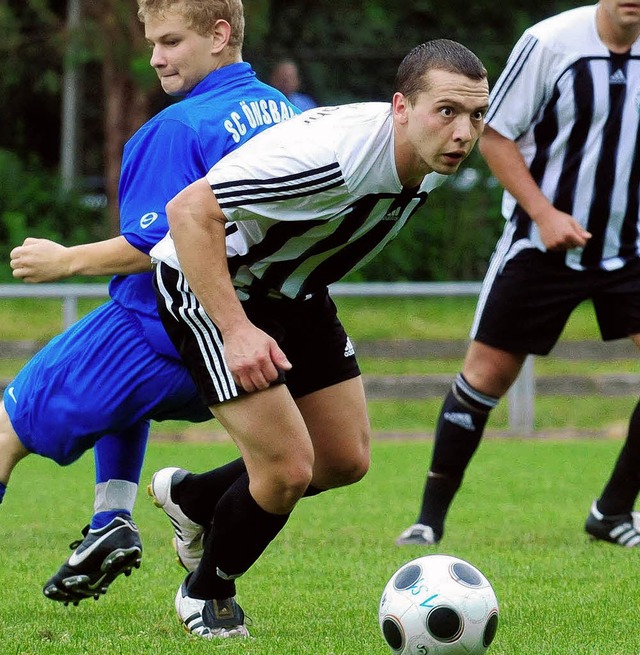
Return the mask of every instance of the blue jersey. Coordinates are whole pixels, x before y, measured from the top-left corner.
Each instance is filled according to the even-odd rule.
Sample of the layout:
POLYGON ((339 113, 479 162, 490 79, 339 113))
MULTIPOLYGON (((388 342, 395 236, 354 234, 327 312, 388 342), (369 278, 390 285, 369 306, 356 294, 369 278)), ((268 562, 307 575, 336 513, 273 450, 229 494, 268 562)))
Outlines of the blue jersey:
MULTIPOLYGON (((218 160, 256 134, 300 112, 279 91, 259 81, 249 63, 241 62, 226 66, 209 74, 181 101, 166 108, 140 128, 126 144, 123 155, 119 194, 121 233, 132 246, 148 254, 151 249, 168 231, 165 206, 181 189, 205 175, 218 160)), ((137 275, 114 277, 110 284, 110 296, 121 306, 136 313, 150 342, 156 351, 167 356, 178 357, 158 318, 151 272, 137 275)))
MULTIPOLYGON (((110 285, 111 301, 102 305, 50 342, 24 366, 4 393, 4 403, 12 424, 22 443, 31 451, 64 464, 71 463, 105 434, 129 434, 131 425, 141 425, 152 420, 176 419, 201 421, 212 417, 199 399, 195 385, 164 330, 158 317, 151 273, 114 277, 110 285)), ((146 253, 169 231, 164 206, 184 187, 204 176, 220 158, 266 128, 300 112, 280 92, 258 81, 249 64, 236 62, 211 73, 181 101, 165 109, 138 130, 125 146, 120 183, 121 232, 130 244, 146 253)))

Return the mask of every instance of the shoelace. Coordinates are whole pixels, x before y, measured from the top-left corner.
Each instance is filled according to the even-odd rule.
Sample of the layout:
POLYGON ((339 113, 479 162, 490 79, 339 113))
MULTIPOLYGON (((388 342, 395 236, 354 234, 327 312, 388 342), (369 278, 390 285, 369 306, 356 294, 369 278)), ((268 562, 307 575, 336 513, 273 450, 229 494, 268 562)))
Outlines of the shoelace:
POLYGON ((83 538, 74 541, 69 544, 69 549, 73 550, 77 549, 84 540, 89 532, 90 526, 86 525, 81 531, 83 538))

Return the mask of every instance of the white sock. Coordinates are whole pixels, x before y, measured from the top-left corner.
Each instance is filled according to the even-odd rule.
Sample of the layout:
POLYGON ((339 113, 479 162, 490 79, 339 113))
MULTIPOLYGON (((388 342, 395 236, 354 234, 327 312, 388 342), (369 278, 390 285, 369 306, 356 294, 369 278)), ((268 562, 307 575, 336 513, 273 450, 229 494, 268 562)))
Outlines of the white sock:
POLYGON ((94 514, 106 511, 125 510, 132 514, 135 501, 137 495, 138 485, 132 482, 124 480, 110 480, 106 482, 96 484, 95 491, 94 514))

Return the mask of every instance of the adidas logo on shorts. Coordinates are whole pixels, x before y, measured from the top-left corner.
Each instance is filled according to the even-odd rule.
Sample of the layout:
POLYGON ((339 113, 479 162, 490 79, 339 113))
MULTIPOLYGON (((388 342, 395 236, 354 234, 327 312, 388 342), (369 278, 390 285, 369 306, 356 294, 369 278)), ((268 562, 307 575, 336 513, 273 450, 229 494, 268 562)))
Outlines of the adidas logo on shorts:
POLYGON ((350 357, 354 355, 355 355, 355 350, 349 338, 347 336, 347 339, 344 352, 344 357, 350 357))

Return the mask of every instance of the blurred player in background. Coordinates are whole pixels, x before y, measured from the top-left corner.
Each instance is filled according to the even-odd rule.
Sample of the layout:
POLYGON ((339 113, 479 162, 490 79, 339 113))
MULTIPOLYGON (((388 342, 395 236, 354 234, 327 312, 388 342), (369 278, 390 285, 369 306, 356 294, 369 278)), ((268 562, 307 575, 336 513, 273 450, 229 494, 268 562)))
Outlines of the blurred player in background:
POLYGON ((243 612, 236 600, 236 578, 246 573, 280 531, 300 498, 359 481, 368 470, 370 430, 362 380, 353 348, 339 320, 326 287, 370 260, 394 237, 446 176, 456 172, 482 133, 489 95, 485 68, 474 54, 454 41, 435 40, 414 48, 399 66, 392 103, 361 103, 312 109, 255 137, 215 165, 206 177, 190 185, 167 205, 171 233, 151 251, 158 261, 156 280, 161 318, 198 385, 202 398, 238 445, 248 470, 226 489, 213 485, 218 473, 191 474, 177 467, 163 469, 154 475, 149 489, 172 521, 178 541, 195 542, 204 531, 204 547, 174 598, 178 616, 187 630, 206 639, 248 636, 243 612))
POLYGON ((277 63, 272 72, 269 80, 271 85, 283 92, 288 99, 297 107, 302 111, 317 107, 317 102, 309 95, 300 91, 301 84, 298 65, 292 59, 284 59, 277 63))
MULTIPOLYGON (((502 208, 506 223, 504 233, 496 248, 481 291, 464 364, 442 406, 418 521, 399 536, 397 544, 435 545, 442 539, 446 514, 481 438, 491 410, 514 382, 527 354, 546 355, 553 348, 574 308, 584 300, 592 300, 603 340, 628 337, 640 347, 640 245, 639 222, 640 161, 640 3, 602 0, 597 4, 567 11, 529 28, 517 43, 493 92, 480 150, 505 190, 502 208)), ((631 514, 640 488, 640 404, 632 412, 627 439, 601 496, 592 505, 584 528, 592 538, 630 547, 640 545, 640 526, 631 514)))
MULTIPOLYGON (((160 322, 153 287, 149 251, 168 230, 164 205, 180 190, 205 174, 220 158, 257 133, 298 113, 280 92, 258 81, 250 65, 242 61, 244 18, 242 0, 138 0, 139 14, 152 50, 151 63, 166 94, 183 97, 142 126, 125 146, 119 192, 121 235, 110 240, 68 248, 43 239, 28 239, 11 253, 14 276, 32 282, 59 280, 72 275, 114 275, 109 288, 111 299, 47 344, 19 373, 7 387, 0 411, 0 501, 15 463, 29 453, 37 453, 66 466, 95 445, 96 483, 94 514, 80 544, 43 589, 48 598, 68 603, 103 594, 118 575, 140 565, 142 547, 137 527, 131 518, 149 431, 150 420, 180 419, 200 422, 212 417, 200 401, 192 380, 160 322)), ((234 477, 245 470, 241 459, 222 470, 234 477)))

